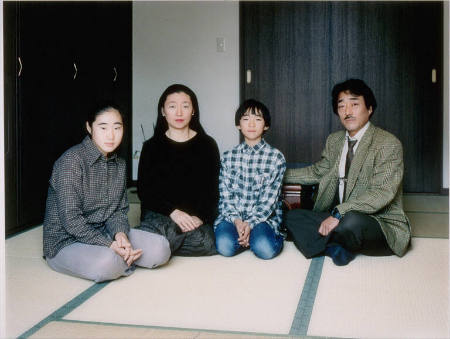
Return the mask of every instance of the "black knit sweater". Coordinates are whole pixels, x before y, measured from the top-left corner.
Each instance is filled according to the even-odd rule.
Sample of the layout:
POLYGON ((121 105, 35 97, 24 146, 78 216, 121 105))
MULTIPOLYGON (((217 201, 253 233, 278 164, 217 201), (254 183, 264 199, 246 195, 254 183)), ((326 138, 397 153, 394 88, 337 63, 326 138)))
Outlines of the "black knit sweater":
POLYGON ((220 166, 220 155, 216 142, 208 135, 199 133, 191 139, 185 142, 177 142, 170 139, 166 136, 154 136, 144 143, 140 157, 138 172, 138 194, 141 201, 141 211, 148 210, 169 216, 173 210, 178 209, 191 215, 199 217, 204 223, 212 224, 217 214, 217 208, 219 196, 218 189, 218 181, 220 166))

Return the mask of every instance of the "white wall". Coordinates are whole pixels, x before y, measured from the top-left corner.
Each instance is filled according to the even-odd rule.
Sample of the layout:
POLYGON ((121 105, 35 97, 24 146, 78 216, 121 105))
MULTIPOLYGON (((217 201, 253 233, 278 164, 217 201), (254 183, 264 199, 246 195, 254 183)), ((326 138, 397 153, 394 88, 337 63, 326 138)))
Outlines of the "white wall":
POLYGON ((450 69, 449 65, 450 59, 450 6, 448 1, 445 1, 444 4, 444 50, 444 87, 443 85, 444 91, 444 104, 443 109, 444 113, 443 126, 443 185, 444 188, 449 188, 449 126, 450 96, 450 88, 449 84, 450 74, 450 69))
MULTIPOLYGON (((153 125, 156 121, 158 99, 166 87, 174 83, 184 83, 195 92, 199 101, 201 122, 207 133, 216 139, 221 152, 232 147, 239 142, 239 134, 234 125, 234 113, 239 104, 239 2, 200 2, 133 2, 133 153, 141 151, 143 139, 141 128, 141 123, 147 139, 153 135, 153 125), (225 38, 225 52, 216 51, 216 38, 225 38)), ((137 171, 138 159, 133 159, 133 179, 137 180, 137 171)))

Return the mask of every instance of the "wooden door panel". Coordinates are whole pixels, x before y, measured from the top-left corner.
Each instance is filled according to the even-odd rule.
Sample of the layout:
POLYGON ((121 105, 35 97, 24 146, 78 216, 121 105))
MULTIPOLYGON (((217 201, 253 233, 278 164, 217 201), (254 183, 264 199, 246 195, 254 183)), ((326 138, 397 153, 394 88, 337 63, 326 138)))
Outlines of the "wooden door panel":
POLYGON ((266 103, 273 116, 272 127, 266 137, 268 141, 283 152, 289 162, 314 162, 318 160, 327 136, 332 132, 342 128, 338 118, 332 113, 331 98, 331 89, 337 83, 353 77, 363 79, 373 90, 379 106, 372 119, 373 123, 391 132, 401 140, 404 146, 405 171, 404 188, 406 192, 440 192, 442 160, 442 79, 438 76, 437 83, 431 84, 431 69, 436 68, 438 74, 442 74, 442 3, 399 2, 395 3, 369 2, 285 2, 281 3, 245 2, 241 4, 242 54, 243 72, 252 69, 252 83, 247 84, 243 73, 242 99, 254 97, 266 103))

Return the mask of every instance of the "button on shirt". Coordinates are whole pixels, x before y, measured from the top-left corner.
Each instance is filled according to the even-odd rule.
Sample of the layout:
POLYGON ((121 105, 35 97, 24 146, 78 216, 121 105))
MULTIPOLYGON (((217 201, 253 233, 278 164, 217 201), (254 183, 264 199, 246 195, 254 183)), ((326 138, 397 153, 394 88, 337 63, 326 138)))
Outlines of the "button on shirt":
POLYGON ((282 181, 286 166, 284 157, 282 153, 262 140, 252 148, 244 142, 229 151, 225 152, 221 160, 220 180, 219 187, 220 194, 219 209, 219 216, 216 220, 215 227, 223 220, 233 223, 235 219, 240 219, 249 223, 251 228, 262 222, 266 222, 277 232, 282 219, 280 195, 282 181))
POLYGON ((127 215, 128 209, 128 202, 126 192, 126 165, 123 159, 118 158, 115 154, 107 158, 95 146, 88 135, 81 143, 69 149, 55 162, 48 191, 44 224, 44 255, 49 258, 53 257, 64 247, 76 242, 94 245, 110 246, 114 235, 118 232, 128 233, 129 227, 127 215))
POLYGON ((341 180, 339 180, 339 200, 341 204, 343 200, 344 186, 344 180, 342 180, 345 176, 345 170, 346 158, 348 150, 348 140, 357 140, 356 144, 353 147, 353 153, 355 154, 360 141, 368 128, 371 122, 367 122, 353 137, 350 137, 348 131, 346 131, 346 137, 344 143, 343 149, 341 155, 339 166, 339 176, 341 180))

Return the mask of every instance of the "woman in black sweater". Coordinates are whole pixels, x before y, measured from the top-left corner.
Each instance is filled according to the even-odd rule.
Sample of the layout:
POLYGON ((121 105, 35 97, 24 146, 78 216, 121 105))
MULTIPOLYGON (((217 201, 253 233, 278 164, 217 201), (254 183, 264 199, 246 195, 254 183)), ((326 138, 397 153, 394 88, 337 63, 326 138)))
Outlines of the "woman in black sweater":
POLYGON ((140 157, 138 173, 138 194, 141 201, 141 224, 140 229, 159 234, 165 236, 169 242, 173 255, 196 256, 216 254, 214 235, 212 225, 217 214, 218 195, 218 179, 220 167, 220 154, 216 143, 213 138, 207 135, 200 124, 198 102, 196 96, 192 90, 182 84, 175 84, 168 87, 161 96, 158 105, 158 117, 153 137, 144 143, 140 157))

